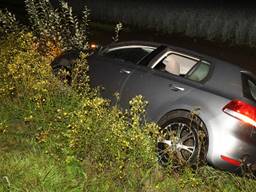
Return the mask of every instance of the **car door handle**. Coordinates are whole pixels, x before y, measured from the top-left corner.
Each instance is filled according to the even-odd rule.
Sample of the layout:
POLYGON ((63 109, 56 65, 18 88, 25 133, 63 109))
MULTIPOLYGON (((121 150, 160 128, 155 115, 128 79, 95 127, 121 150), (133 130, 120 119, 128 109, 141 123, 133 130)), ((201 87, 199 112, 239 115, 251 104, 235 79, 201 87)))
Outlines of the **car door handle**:
POLYGON ((183 91, 186 90, 182 87, 177 86, 173 84, 169 84, 170 89, 173 91, 183 91))
POLYGON ((121 68, 120 73, 129 74, 132 72, 130 71, 125 69, 122 69, 121 68))

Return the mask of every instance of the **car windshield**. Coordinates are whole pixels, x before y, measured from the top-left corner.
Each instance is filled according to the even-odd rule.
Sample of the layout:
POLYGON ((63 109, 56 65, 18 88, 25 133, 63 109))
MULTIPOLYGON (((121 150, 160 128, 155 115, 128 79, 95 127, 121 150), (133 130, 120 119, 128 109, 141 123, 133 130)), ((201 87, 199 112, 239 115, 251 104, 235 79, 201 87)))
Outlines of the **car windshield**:
POLYGON ((139 46, 129 46, 127 47, 123 47, 113 48, 106 51, 103 55, 109 57, 119 59, 121 59, 125 61, 129 61, 135 63, 137 63, 146 56, 150 53, 155 49, 155 47, 139 46))

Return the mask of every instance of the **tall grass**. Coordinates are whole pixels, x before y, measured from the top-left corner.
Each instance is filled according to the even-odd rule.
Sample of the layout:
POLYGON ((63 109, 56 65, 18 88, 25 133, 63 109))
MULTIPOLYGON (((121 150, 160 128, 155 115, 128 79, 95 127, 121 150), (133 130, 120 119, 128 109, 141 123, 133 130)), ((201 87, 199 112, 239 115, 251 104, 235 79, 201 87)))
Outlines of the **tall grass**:
POLYGON ((78 20, 76 16, 73 13, 72 7, 68 6, 67 2, 63 1, 58 1, 59 5, 58 9, 53 7, 49 0, 25 0, 26 10, 29 16, 29 20, 32 27, 33 32, 36 37, 40 38, 40 45, 43 45, 42 49, 44 49, 52 45, 52 44, 59 47, 63 50, 75 48, 82 50, 87 49, 87 30, 89 11, 86 6, 83 7, 81 19, 78 20))
MULTIPOLYGON (((159 128, 153 123, 144 122, 145 108, 147 104, 140 95, 130 101, 131 108, 122 112, 117 106, 111 107, 108 100, 101 98, 97 91, 89 87, 88 68, 85 54, 81 54, 75 65, 73 78, 83 74, 83 78, 74 78, 70 87, 52 74, 50 64, 54 57, 54 53, 49 53, 50 48, 43 55, 38 45, 40 39, 35 32, 21 29, 5 35, 0 42, 0 55, 1 59, 0 72, 0 180, 0 191, 6 192, 13 191, 89 191, 203 191, 255 191, 256 181, 248 178, 240 177, 227 173, 219 171, 207 166, 194 170, 188 167, 179 172, 174 171, 172 167, 164 168, 159 166, 155 155, 156 137, 159 128)), ((3 32, 7 31, 3 28, 3 32)))
POLYGON ((120 21, 126 24, 134 26, 143 29, 152 29, 162 33, 175 34, 180 34, 195 38, 200 38, 204 39, 224 42, 235 45, 246 45, 252 47, 256 47, 256 37, 255 28, 256 22, 255 18, 256 14, 249 9, 238 9, 218 8, 188 7, 183 7, 161 1, 152 1, 148 2, 142 1, 127 1, 105 0, 97 1, 91 0, 87 0, 88 6, 92 12, 92 16, 97 20, 109 22, 115 22, 120 21))

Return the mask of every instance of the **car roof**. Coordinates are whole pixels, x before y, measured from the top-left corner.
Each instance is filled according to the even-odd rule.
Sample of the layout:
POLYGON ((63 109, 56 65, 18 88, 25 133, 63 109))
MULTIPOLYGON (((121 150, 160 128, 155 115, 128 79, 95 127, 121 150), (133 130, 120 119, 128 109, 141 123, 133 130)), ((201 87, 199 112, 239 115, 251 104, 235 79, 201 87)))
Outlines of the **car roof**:
POLYGON ((156 42, 146 41, 123 41, 121 42, 115 42, 108 45, 107 48, 109 48, 121 46, 138 45, 154 47, 158 47, 162 45, 174 50, 178 52, 181 52, 198 58, 201 59, 201 58, 212 63, 214 63, 214 65, 219 65, 222 67, 226 67, 231 68, 236 67, 234 68, 239 68, 244 71, 247 71, 240 66, 218 58, 214 57, 204 54, 188 49, 176 46, 171 45, 169 44, 165 44, 156 42))

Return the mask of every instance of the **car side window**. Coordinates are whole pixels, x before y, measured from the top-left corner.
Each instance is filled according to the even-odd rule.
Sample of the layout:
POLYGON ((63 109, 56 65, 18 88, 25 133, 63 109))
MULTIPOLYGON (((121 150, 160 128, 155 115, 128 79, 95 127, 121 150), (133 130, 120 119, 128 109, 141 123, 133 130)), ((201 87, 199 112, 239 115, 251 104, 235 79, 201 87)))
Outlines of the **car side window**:
POLYGON ((198 81, 202 81, 208 76, 210 69, 210 63, 209 63, 205 61, 199 61, 196 66, 187 73, 186 78, 187 78, 191 80, 198 81))
POLYGON ((176 75, 181 76, 185 76, 198 62, 199 61, 189 58, 180 55, 174 54, 170 54, 161 59, 161 61, 156 64, 153 68, 156 69, 170 73, 176 75))
POLYGON ((208 62, 199 60, 199 59, 181 55, 177 54, 171 53, 161 59, 158 63, 153 66, 154 69, 163 71, 174 75, 181 76, 188 79, 195 81, 201 81, 205 79, 207 77, 210 70, 210 65, 208 62))
POLYGON ((104 56, 112 58, 119 59, 126 61, 131 61, 129 62, 137 63, 146 56, 152 52, 155 48, 153 47, 148 47, 142 46, 144 47, 127 47, 115 48, 107 50, 103 55, 104 56))

